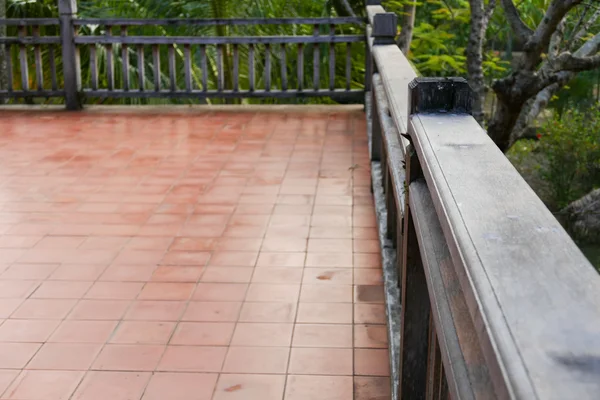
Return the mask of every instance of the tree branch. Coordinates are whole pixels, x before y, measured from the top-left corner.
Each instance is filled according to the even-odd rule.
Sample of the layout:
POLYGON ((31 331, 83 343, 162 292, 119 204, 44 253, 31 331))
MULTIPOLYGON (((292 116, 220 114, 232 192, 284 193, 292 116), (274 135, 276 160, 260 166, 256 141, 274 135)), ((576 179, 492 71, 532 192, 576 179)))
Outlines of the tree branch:
POLYGON ((583 2, 583 0, 553 0, 546 12, 544 17, 533 34, 527 42, 525 46, 525 50, 527 54, 525 58, 523 68, 531 70, 535 68, 539 62, 542 54, 548 47, 552 36, 567 13, 576 6, 583 2))
POLYGON ((489 21, 495 9, 496 5, 496 0, 489 0, 488 6, 486 8, 484 12, 484 16, 486 21, 489 21))
POLYGON ((563 70, 568 71, 578 72, 590 70, 600 67, 600 55, 598 55, 587 57, 577 57, 568 52, 560 54, 558 60, 563 70))
POLYGON ((584 37, 588 31, 592 26, 600 17, 600 9, 598 9, 583 25, 570 40, 567 49, 573 50, 573 46, 580 40, 584 37))
POLYGON ((517 39, 525 44, 534 32, 523 22, 515 5, 512 0, 502 0, 502 4, 505 12, 506 17, 513 31, 517 37, 517 39))

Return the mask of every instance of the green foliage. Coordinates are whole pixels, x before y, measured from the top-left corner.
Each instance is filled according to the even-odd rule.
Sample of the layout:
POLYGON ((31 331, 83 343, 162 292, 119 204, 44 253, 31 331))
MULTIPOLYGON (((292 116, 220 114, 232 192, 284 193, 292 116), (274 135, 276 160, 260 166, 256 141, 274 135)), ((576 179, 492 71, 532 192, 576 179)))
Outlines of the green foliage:
POLYGON ((559 209, 590 191, 596 186, 600 186, 600 109, 592 109, 585 112, 570 110, 564 113, 561 118, 555 118, 549 121, 543 126, 537 151, 544 155, 545 161, 540 164, 540 175, 550 186, 552 193, 554 205, 559 209))

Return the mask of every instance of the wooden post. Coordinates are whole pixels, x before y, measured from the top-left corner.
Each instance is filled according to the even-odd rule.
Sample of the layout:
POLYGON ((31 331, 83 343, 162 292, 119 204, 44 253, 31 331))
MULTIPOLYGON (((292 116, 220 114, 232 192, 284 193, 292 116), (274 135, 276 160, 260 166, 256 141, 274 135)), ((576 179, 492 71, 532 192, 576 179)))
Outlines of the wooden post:
MULTIPOLYGON (((367 52, 367 66, 366 70, 368 75, 366 80, 367 84, 365 90, 371 92, 371 103, 373 108, 372 117, 372 132, 371 161, 380 161, 382 156, 382 145, 381 130, 377 116, 377 112, 375 106, 376 100, 374 96, 372 80, 374 72, 377 70, 374 64, 371 52, 367 52)), ((397 31, 397 16, 393 13, 380 13, 374 15, 373 22, 371 29, 373 39, 373 46, 378 45, 393 44, 397 31)))
POLYGON ((80 73, 78 66, 76 46, 74 42, 75 33, 72 21, 76 17, 77 9, 77 0, 59 0, 58 6, 60 17, 61 43, 62 47, 63 67, 65 98, 66 108, 69 110, 80 110, 82 106, 80 99, 79 93, 81 89, 81 80, 77 77, 80 73))
POLYGON ((394 13, 379 13, 374 15, 373 19, 372 32, 371 36, 374 38, 374 45, 385 44, 395 44, 395 38, 397 35, 397 15, 394 13))

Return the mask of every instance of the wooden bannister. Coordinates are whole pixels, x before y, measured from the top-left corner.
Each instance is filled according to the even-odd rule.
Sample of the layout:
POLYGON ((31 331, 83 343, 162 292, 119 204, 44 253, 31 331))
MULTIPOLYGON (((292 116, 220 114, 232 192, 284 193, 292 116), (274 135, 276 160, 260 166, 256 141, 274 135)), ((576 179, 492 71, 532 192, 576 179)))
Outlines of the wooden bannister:
POLYGON ((103 99, 132 98, 206 99, 211 98, 287 98, 330 97, 336 100, 362 102, 365 90, 351 81, 351 45, 366 42, 365 34, 360 32, 365 26, 364 18, 353 17, 325 18, 167 19, 77 18, 77 0, 58 0, 59 18, 40 18, 0 19, 0 26, 16 26, 19 34, 0 38, 0 45, 4 44, 9 57, 11 45, 19 48, 20 60, 17 70, 8 56, 10 81, 8 88, 0 89, 0 98, 64 98, 67 109, 76 110, 81 108, 86 97, 103 99), (239 36, 178 36, 141 34, 153 28, 230 26, 241 27, 254 25, 311 26, 313 35, 239 36), (40 54, 43 46, 48 47, 51 66, 55 65, 54 48, 57 44, 61 47, 62 61, 62 76, 52 67, 51 87, 44 80, 40 54), (288 75, 298 79, 295 84, 288 81, 287 54, 297 53, 297 71, 288 75), (28 54, 33 46, 35 56, 35 86, 30 85, 28 54), (358 27, 359 34, 338 34, 335 30, 348 25, 358 27), (310 63, 312 82, 306 86, 305 60, 310 63), (83 34, 85 26, 93 26, 98 34, 83 34), (13 76, 20 77, 20 87, 13 87, 13 76), (247 76, 242 76, 240 65, 247 65, 247 76), (183 79, 177 79, 179 67, 183 67, 183 79), (105 62, 98 63, 99 55, 105 55, 105 62), (327 27, 328 34, 319 33, 322 27, 327 27), (47 35, 48 28, 53 32, 54 36, 47 35), (153 76, 146 82, 147 72, 153 76), (273 79, 276 74, 280 74, 277 80, 273 79))
POLYGON ((376 4, 368 6, 369 53, 373 64, 368 110, 370 132, 373 186, 377 207, 385 268, 396 268, 397 282, 385 282, 389 293, 398 285, 398 300, 388 298, 388 324, 390 328, 392 385, 393 399, 596 399, 600 397, 600 277, 554 217, 470 114, 470 89, 464 79, 419 78, 405 57, 390 38, 388 15, 382 7, 376 4))

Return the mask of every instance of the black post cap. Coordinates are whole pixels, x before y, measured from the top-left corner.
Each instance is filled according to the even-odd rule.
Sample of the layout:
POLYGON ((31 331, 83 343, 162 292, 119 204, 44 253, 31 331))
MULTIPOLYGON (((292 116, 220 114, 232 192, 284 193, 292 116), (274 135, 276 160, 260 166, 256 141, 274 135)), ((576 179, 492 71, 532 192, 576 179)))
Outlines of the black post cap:
POLYGON ((462 78, 433 78, 421 77, 415 79, 409 83, 410 102, 409 105, 409 114, 422 113, 453 113, 472 114, 472 104, 473 98, 472 91, 466 79, 462 78))

